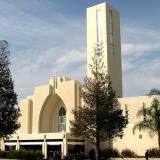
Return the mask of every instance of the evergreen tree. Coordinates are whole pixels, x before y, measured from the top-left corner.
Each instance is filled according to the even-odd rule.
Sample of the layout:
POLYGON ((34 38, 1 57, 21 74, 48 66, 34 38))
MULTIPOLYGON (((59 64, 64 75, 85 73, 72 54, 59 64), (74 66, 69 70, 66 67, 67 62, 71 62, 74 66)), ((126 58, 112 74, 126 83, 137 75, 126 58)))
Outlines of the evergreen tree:
POLYGON ((17 130, 20 126, 20 125, 18 122, 18 118, 20 115, 20 111, 18 107, 17 106, 17 95, 14 91, 14 83, 12 79, 11 74, 9 67, 10 64, 9 57, 10 52, 8 48, 8 42, 3 40, 4 41, 0 41, 0 138, 7 138, 17 130))
POLYGON ((123 128, 127 126, 127 122, 125 118, 122 113, 122 109, 119 107, 117 97, 116 99, 116 94, 112 87, 111 81, 109 77, 105 72, 105 68, 102 62, 102 57, 95 54, 93 58, 93 65, 89 65, 91 66, 91 77, 89 77, 85 78, 85 82, 82 87, 81 90, 81 95, 85 104, 81 108, 81 106, 77 109, 73 110, 73 113, 75 118, 71 123, 71 132, 75 135, 84 137, 91 141, 91 142, 96 144, 96 148, 97 160, 101 159, 100 158, 100 142, 108 141, 112 140, 117 137, 121 137, 123 134, 123 128))

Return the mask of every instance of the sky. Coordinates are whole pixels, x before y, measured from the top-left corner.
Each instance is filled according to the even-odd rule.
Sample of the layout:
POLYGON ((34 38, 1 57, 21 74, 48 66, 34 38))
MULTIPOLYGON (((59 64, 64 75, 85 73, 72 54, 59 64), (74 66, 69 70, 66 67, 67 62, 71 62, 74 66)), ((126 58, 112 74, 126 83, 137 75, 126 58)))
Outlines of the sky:
MULTIPOLYGON (((10 49, 11 71, 15 85, 15 89, 18 95, 18 98, 21 99, 33 94, 35 85, 36 86, 47 84, 50 78, 56 74, 59 76, 68 76, 74 79, 80 80, 82 83, 86 73, 86 8, 93 5, 104 2, 100 0, 88 0, 84 1, 80 0, 18 0, 0 0, 0 40, 8 40, 10 49)), ((107 0, 107 3, 109 3, 120 12, 121 30, 122 65, 123 75, 123 97, 134 96, 142 96, 147 94, 151 88, 160 88, 160 19, 160 0, 136 0, 132 1, 128 0, 107 0)))

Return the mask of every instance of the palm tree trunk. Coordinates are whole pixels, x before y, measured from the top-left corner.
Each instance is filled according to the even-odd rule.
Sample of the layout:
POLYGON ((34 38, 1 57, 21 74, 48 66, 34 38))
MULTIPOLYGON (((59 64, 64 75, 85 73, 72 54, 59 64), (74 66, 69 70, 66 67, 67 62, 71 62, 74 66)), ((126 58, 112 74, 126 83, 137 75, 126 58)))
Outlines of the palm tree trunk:
POLYGON ((158 133, 158 145, 160 151, 160 130, 158 133))
POLYGON ((98 139, 98 142, 96 144, 96 160, 100 160, 100 144, 98 139))

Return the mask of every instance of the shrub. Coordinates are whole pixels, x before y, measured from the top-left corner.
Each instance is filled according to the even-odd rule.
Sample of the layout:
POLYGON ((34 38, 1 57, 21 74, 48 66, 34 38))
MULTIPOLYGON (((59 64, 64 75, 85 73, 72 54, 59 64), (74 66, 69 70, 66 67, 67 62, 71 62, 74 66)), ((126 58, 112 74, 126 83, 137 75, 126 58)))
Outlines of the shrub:
POLYGON ((42 160, 43 159, 43 155, 41 151, 39 150, 20 150, 19 153, 19 157, 18 158, 25 160, 42 160))
POLYGON ((0 158, 9 158, 16 159, 31 160, 41 160, 43 159, 43 155, 41 151, 37 150, 36 151, 32 150, 26 150, 22 149, 24 150, 14 151, 16 150, 6 151, 0 151, 0 158))
POLYGON ((113 148, 108 148, 102 151, 101 152, 101 159, 104 159, 112 157, 115 158, 116 157, 120 157, 120 154, 118 150, 113 148))
POLYGON ((63 160, 81 160, 85 158, 84 154, 78 153, 68 153, 67 156, 64 157, 63 160))
POLYGON ((89 152, 89 156, 90 160, 95 160, 96 158, 96 154, 94 149, 91 149, 89 152))
POLYGON ((74 157, 74 155, 70 153, 69 153, 62 159, 65 160, 72 160, 74 157))
POLYGON ((160 158, 160 150, 157 148, 151 148, 149 149, 148 150, 148 156, 151 157, 160 158))
POLYGON ((60 160, 61 160, 61 152, 59 151, 54 151, 53 154, 53 159, 60 160))
POLYGON ((7 158, 7 154, 6 151, 0 151, 0 158, 7 158))
POLYGON ((6 151, 7 158, 11 158, 9 159, 14 158, 18 158, 19 156, 18 157, 19 152, 15 150, 9 150, 11 151, 6 151))
POLYGON ((134 158, 138 156, 135 152, 129 149, 123 149, 121 153, 122 157, 125 157, 134 158))

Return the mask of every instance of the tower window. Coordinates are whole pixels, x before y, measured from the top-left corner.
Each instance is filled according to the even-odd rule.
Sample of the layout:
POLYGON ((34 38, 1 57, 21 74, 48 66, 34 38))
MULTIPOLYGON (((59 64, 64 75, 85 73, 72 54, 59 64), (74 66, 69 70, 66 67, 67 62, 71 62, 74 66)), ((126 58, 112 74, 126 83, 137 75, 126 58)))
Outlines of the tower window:
POLYGON ((139 139, 142 139, 142 134, 139 134, 139 139))
POLYGON ((59 111, 58 120, 58 132, 65 132, 66 130, 66 109, 65 111, 64 107, 61 107, 59 111))
POLYGON ((101 56, 103 52, 103 43, 97 43, 96 50, 96 52, 97 56, 101 56))
POLYGON ((143 101, 143 121, 146 121, 146 112, 145 103, 143 101))
POLYGON ((109 30, 109 44, 111 53, 114 54, 114 45, 113 32, 113 21, 112 10, 109 10, 109 26, 108 24, 109 30))
POLYGON ((100 9, 96 10, 96 16, 97 30, 97 43, 102 43, 102 14, 100 9))
POLYGON ((129 116, 128 111, 128 107, 125 103, 125 114, 126 122, 128 123, 129 116))

